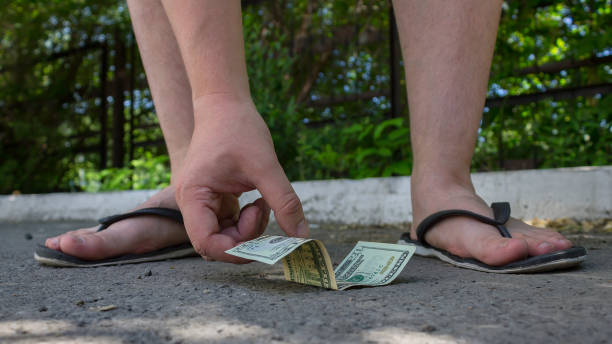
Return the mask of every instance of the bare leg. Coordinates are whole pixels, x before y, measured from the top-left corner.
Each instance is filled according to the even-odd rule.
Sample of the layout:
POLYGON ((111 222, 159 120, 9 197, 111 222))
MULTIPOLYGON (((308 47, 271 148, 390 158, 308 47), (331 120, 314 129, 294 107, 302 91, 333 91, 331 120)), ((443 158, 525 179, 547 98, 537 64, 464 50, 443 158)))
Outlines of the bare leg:
MULTIPOLYGON (((175 198, 174 182, 181 168, 193 131, 193 110, 191 98, 191 90, 175 37, 160 1, 128 1, 130 14, 149 83, 171 161, 172 185, 158 193, 137 208, 154 207, 165 207, 178 209, 175 198)), ((142 253, 174 245, 188 241, 184 226, 169 220, 153 216, 149 216, 123 220, 114 224, 102 232, 94 233, 95 228, 88 228, 75 231, 47 240, 47 246, 84 259, 100 259, 128 253, 142 253)))
MULTIPOLYGON (((130 2, 130 11, 158 113, 171 158, 173 179, 172 185, 141 206, 162 206, 176 208, 178 199, 187 230, 195 249, 204 256, 236 262, 247 262, 228 255, 224 251, 240 242, 254 238, 265 230, 271 206, 281 227, 289 234, 306 236, 308 231, 300 202, 277 160, 267 126, 257 112, 250 98, 244 55, 239 0, 224 2, 188 1, 178 5, 173 2, 130 2), (265 198, 239 209, 236 195, 258 188, 265 198)), ((94 229, 84 229, 46 240, 46 246, 85 259, 98 259, 128 253, 141 253, 187 241, 186 229, 170 221, 153 217, 140 217, 121 221, 99 233, 92 233, 94 229)))
MULTIPOLYGON (((470 167, 485 99, 488 78, 501 8, 501 1, 484 1, 474 0, 452 1, 431 0, 425 1, 414 0, 410 1, 394 1, 405 66, 410 111, 411 137, 414 155, 412 182, 413 227, 411 233, 414 240, 416 226, 427 216, 437 211, 448 209, 464 209, 492 217, 492 212, 481 198, 476 195, 470 176, 470 167)), ((571 243, 556 232, 545 229, 535 229, 513 218, 508 225, 514 239, 504 239, 491 227, 467 218, 455 217, 440 222, 426 236, 426 240, 432 245, 463 257, 471 257, 492 265, 502 265, 532 255, 537 255, 571 247, 571 243)))

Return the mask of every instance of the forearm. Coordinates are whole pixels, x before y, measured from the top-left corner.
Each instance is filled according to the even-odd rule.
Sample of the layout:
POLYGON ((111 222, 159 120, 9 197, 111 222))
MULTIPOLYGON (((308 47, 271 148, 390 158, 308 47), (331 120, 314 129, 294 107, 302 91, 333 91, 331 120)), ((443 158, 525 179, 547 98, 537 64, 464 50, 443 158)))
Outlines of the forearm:
POLYGON ((188 0, 178 1, 164 0, 163 5, 177 39, 180 50, 187 72, 192 90, 192 98, 196 104, 200 99, 210 97, 225 97, 237 100, 250 101, 250 95, 245 61, 240 2, 236 0, 227 1, 205 0, 188 0))

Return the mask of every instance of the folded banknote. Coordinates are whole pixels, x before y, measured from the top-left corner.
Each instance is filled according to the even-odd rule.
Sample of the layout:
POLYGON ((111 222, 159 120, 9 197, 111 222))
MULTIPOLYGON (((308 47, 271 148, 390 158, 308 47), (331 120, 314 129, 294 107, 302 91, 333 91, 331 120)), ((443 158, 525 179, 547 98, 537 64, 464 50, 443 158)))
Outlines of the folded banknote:
POLYGON ((278 236, 264 236, 243 243, 225 252, 242 258, 258 261, 267 264, 274 264, 282 260, 286 280, 336 290, 342 290, 355 286, 378 286, 388 284, 398 276, 414 253, 415 249, 414 245, 401 245, 360 241, 334 270, 328 252, 320 240, 278 236))

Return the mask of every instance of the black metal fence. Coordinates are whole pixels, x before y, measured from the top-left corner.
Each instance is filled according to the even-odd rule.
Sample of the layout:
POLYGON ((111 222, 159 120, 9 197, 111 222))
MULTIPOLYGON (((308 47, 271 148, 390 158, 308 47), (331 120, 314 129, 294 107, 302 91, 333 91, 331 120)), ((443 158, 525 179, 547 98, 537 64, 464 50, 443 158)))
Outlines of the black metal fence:
MULTIPOLYGON (((96 154, 99 169, 110 167, 123 167, 127 161, 134 159, 135 151, 138 147, 163 147, 164 142, 155 123, 153 109, 141 106, 137 110, 135 106, 138 96, 147 90, 146 79, 140 76, 144 73, 141 65, 135 40, 132 35, 127 41, 117 30, 111 42, 90 44, 82 47, 53 54, 39 63, 45 63, 60 59, 69 59, 73 56, 85 52, 95 52, 99 57, 99 89, 91 96, 99 99, 98 110, 99 130, 78 133, 69 137, 73 144, 75 154, 96 154), (85 139, 97 138, 97 144, 84 144, 85 139), (151 133, 148 135, 135 135, 137 131, 151 133), (135 140, 136 136, 147 137, 142 140, 135 140)), ((390 23, 386 37, 390 57, 389 61, 390 71, 388 88, 380 89, 358 94, 346 94, 339 96, 320 97, 316 100, 304 99, 303 104, 318 109, 332 109, 336 106, 352 102, 368 100, 375 97, 386 96, 390 101, 390 116, 406 115, 407 110, 403 95, 405 90, 401 84, 403 73, 398 37, 392 7, 388 14, 390 23)), ((580 86, 550 89, 542 92, 486 99, 487 108, 510 107, 536 102, 546 99, 562 100, 610 93, 612 89, 612 83, 603 83, 580 86)), ((514 76, 522 76, 533 73, 558 73, 565 70, 612 63, 612 56, 595 56, 580 60, 568 60, 548 63, 514 71, 514 76)), ((315 127, 336 122, 336 120, 323 120, 316 122, 309 122, 308 126, 315 127)), ((500 167, 504 167, 503 141, 499 139, 500 167)), ((257 5, 259 1, 251 1, 246 5, 257 5)), ((11 68, 5 68, 1 73, 11 68)))

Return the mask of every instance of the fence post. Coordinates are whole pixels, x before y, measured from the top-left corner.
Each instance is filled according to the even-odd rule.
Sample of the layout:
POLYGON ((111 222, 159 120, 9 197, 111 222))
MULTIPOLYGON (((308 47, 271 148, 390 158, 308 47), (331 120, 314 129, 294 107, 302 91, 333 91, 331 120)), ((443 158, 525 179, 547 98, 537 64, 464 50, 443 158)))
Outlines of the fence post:
POLYGON ((505 169, 505 160, 503 146, 503 140, 504 120, 504 116, 505 104, 502 104, 500 108, 499 109, 498 119, 499 123, 499 127, 497 137, 498 135, 498 164, 500 169, 505 169))
POLYGON ((393 7, 391 2, 389 2, 389 35, 390 57, 390 76, 391 90, 390 94, 391 108, 390 117, 400 117, 402 108, 401 103, 401 87, 400 82, 402 73, 400 64, 401 56, 401 50, 398 37, 398 32, 393 7))
POLYGON ((104 169, 107 165, 107 119, 108 115, 107 108, 107 95, 106 90, 108 63, 108 51, 106 42, 101 44, 101 57, 100 80, 100 107, 99 120, 101 125, 100 130, 99 155, 100 153, 99 169, 104 169))
POLYGON ((130 92, 129 127, 129 150, 128 157, 131 162, 134 158, 134 124, 135 120, 134 115, 135 103, 135 82, 136 60, 136 46, 135 37, 132 32, 130 43, 130 74, 129 78, 130 92))
POLYGON ((115 68, 114 75, 114 83, 113 123, 113 130, 112 135, 113 139, 112 154, 112 166, 118 168, 123 167, 125 154, 124 139, 125 133, 124 124, 125 126, 124 102, 125 96, 124 96, 126 73, 126 50, 125 43, 122 37, 119 28, 115 28, 115 49, 114 64, 115 68))

